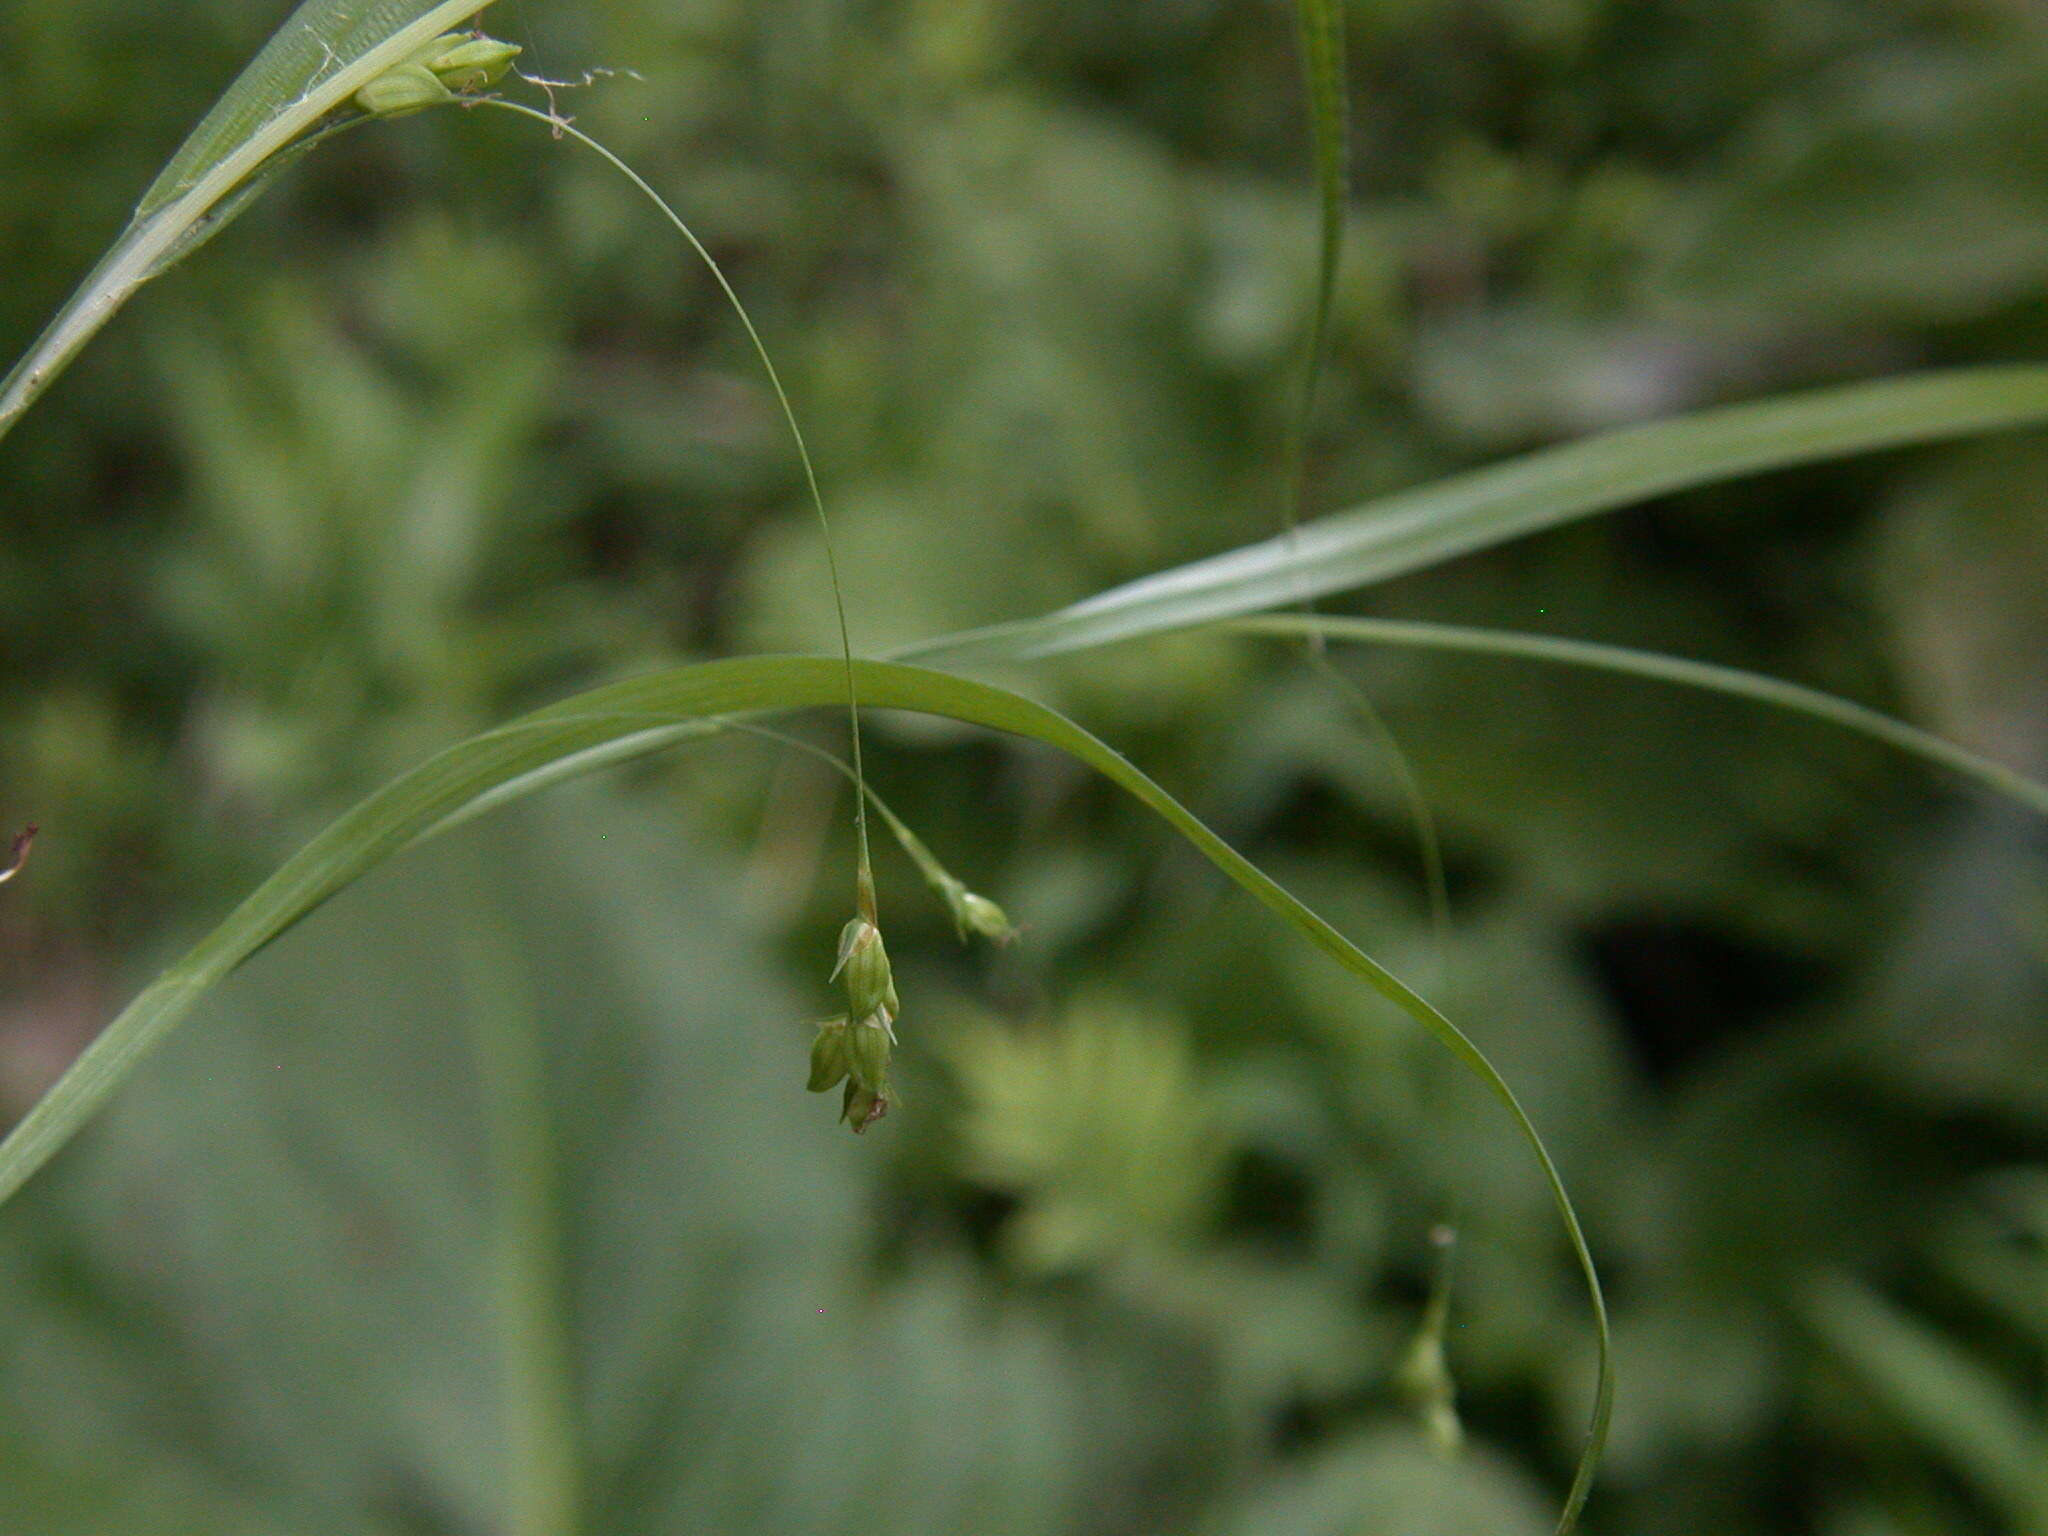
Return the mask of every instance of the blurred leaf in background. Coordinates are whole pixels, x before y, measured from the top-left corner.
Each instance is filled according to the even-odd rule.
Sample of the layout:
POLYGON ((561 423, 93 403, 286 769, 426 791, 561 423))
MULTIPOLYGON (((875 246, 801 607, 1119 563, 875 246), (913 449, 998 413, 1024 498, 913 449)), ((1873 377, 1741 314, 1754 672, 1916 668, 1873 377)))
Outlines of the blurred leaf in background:
POLYGON ((903 1530, 1039 1530, 1071 1519, 1081 1467, 1109 1449, 1081 1437, 1089 1370, 1030 1309, 972 1295, 959 1264, 934 1254, 884 1284, 862 1274, 876 1211, 871 1175, 844 1161, 810 1102, 782 1094, 800 1004, 765 971, 757 948, 721 921, 717 863, 670 846, 646 817, 586 798, 425 854, 314 920, 236 982, 227 1005, 165 1056, 60 1186, 12 1210, 6 1392, 15 1455, 38 1476, 0 1485, 6 1523, 33 1531, 163 1529, 150 1500, 116 1526, 121 1479, 192 1487, 206 1518, 313 1530, 528 1529, 556 1497, 567 1528, 666 1531, 704 1519, 731 1529, 861 1531, 883 1503, 903 1530), (489 1053, 538 1053, 517 1136, 542 1145, 545 1197, 521 1216, 520 1163, 489 1155, 479 1084, 519 1068, 489 1053), (538 1380, 517 1351, 547 1348, 517 1325, 519 1271, 537 1265, 560 1283, 533 1299, 562 1338, 559 1381, 538 1380), (505 1398, 563 1444, 504 1442, 505 1398), (559 1415, 520 1395, 562 1393, 559 1415), (77 1505, 67 1471, 95 1501, 77 1505))

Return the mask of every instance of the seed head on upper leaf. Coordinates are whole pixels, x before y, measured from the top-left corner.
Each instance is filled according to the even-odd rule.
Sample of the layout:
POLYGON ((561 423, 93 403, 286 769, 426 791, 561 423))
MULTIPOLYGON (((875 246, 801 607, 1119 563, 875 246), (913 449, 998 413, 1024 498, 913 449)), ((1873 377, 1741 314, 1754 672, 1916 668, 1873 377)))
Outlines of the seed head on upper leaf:
POLYGON ((523 51, 519 46, 486 37, 451 32, 431 41, 398 65, 362 87, 353 98, 357 108, 368 115, 381 118, 400 117, 458 100, 496 85, 510 71, 513 60, 523 51))
POLYGON ((434 51, 422 61, 450 91, 467 94, 488 89, 502 81, 512 68, 512 61, 523 51, 520 46, 485 37, 451 34, 429 46, 434 51))

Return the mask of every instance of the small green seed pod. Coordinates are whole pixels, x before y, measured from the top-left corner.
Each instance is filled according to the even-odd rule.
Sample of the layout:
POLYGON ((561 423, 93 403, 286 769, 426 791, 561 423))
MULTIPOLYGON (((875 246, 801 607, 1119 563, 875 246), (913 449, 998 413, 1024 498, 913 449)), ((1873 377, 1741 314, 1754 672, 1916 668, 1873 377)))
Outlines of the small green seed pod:
POLYGON ((407 115, 455 100, 455 94, 430 70, 421 64, 406 64, 364 85, 355 95, 355 105, 366 114, 379 118, 393 118, 407 115))
POLYGON ((841 1031, 845 1042, 845 1056, 852 1080, 864 1087, 879 1091, 884 1085, 891 1054, 892 1041, 887 1025, 874 1017, 849 1024, 841 1031))
POLYGON ((850 1019, 863 1020, 884 1012, 892 1021, 899 1008, 890 964, 879 928, 863 916, 849 920, 842 932, 834 976, 843 980, 850 1019))
POLYGON ((436 52, 424 61, 428 69, 452 92, 464 94, 486 90, 502 81, 512 68, 512 62, 524 50, 519 46, 486 37, 470 37, 457 34, 436 41, 436 52))
POLYGON ((978 934, 998 944, 1007 944, 1017 937, 1017 932, 1001 907, 991 900, 974 892, 963 889, 951 903, 957 925, 964 939, 969 932, 978 934))
POLYGON ((826 1092, 848 1075, 851 1066, 847 1046, 847 1026, 844 1020, 834 1020, 821 1025, 811 1051, 808 1092, 826 1092))
POLYGON ((452 32, 432 40, 393 69, 361 88, 354 97, 355 106, 368 115, 381 118, 399 117, 457 100, 462 96, 486 90, 505 77, 522 48, 495 39, 452 32))

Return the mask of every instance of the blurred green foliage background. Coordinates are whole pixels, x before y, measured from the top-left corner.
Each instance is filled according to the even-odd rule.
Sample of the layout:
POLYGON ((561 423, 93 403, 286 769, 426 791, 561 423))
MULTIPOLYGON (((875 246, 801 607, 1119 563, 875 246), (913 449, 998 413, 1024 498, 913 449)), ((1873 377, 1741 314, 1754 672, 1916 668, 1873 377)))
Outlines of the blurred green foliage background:
MULTIPOLYGON (((1547 1530, 1588 1405, 1590 1325, 1545 1194, 1496 1108, 1434 1048, 1068 765, 1016 744, 881 716, 869 771, 939 855, 1027 929, 1014 949, 969 952, 892 851, 882 894, 902 989, 905 1107, 857 1143, 801 1085, 850 859, 844 786, 758 739, 700 747, 538 801, 400 862, 280 942, 125 1090, 111 1114, 0 1216, 0 1531, 8 1534, 678 1532, 1457 1536, 1547 1530), (1469 1443, 1442 1461, 1396 1386, 1445 1220, 1461 1232, 1447 1347, 1469 1443), (556 1154, 518 1201, 492 1148, 487 1082, 515 1086, 556 1154), (545 1288, 521 1294, 504 1223, 524 1209, 545 1288)), ((1738 704, 1500 661, 1341 654, 1407 747, 1446 837, 1454 925, 1436 944, 1394 768, 1342 700, 1284 647, 1210 635, 1090 655, 1008 678, 1077 714, 1473 1031, 1552 1139, 1612 1288, 1622 1386, 1591 1530, 1642 1535, 2048 1533, 2048 880, 2040 832, 1869 746, 1738 704)), ((679 657, 834 642, 821 548, 766 387, 703 272, 621 183, 529 122, 447 111, 342 137, 126 313, 0 449, 0 822, 44 827, 30 871, 0 894, 0 1122, 17 1116, 139 980, 339 807, 435 748, 574 685, 679 657)), ((1279 0, 499 0, 488 19, 543 74, 631 68, 562 103, 651 176, 724 260, 780 360, 824 472, 859 647, 1023 615, 1269 532, 1312 289, 1314 228, 1291 19, 1279 0)), ((1317 510, 1594 429, 1815 382, 2048 353, 2048 13, 2004 0, 1362 0, 1350 7, 1358 191, 1309 483, 1317 510)), ((1822 467, 1672 499, 1393 583, 1370 609, 1639 643, 1782 674, 1895 709, 2034 774, 2048 773, 2048 447, 2021 437, 1822 467)), ((284 5, 6 0, 0 20, 0 338, 19 352, 284 5)))

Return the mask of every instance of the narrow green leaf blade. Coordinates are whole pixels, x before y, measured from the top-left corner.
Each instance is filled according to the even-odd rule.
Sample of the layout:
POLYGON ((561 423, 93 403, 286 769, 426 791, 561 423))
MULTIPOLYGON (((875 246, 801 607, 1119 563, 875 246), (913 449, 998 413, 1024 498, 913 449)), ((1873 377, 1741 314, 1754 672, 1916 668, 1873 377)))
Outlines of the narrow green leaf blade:
POLYGON ((1552 662, 1695 688, 1759 702, 1842 727, 1974 781, 2044 817, 2048 817, 2048 786, 1933 734, 1871 708, 1816 689, 1735 668, 1624 647, 1567 638, 1425 622, 1304 615, 1274 615, 1233 621, 1228 627, 1246 633, 1319 636, 1327 639, 1552 662))
POLYGON ((942 637, 899 650, 895 657, 952 665, 1026 659, 1073 651, 1258 612, 1377 582, 1545 529, 1661 495, 1774 469, 1849 455, 2048 423, 2048 365, 2009 365, 1902 377, 1726 407, 1610 432, 1406 491, 1309 523, 1275 538, 1139 579, 1045 616, 942 637))
MULTIPOLYGON (((704 663, 598 688, 450 748, 377 793, 319 835, 243 902, 216 930, 154 982, 108 1027, 0 1145, 0 1202, 6 1199, 65 1143, 206 992, 257 950, 342 888, 416 839, 458 819, 464 808, 515 783, 542 783, 551 764, 607 760, 599 749, 618 741, 652 749, 674 731, 737 714, 839 704, 847 674, 843 661, 804 657, 747 657, 704 663)), ((1591 1297, 1599 1347, 1599 1377, 1592 1423, 1560 1529, 1573 1525, 1605 1440, 1613 1390, 1606 1313, 1591 1255, 1556 1166, 1518 1099, 1484 1055, 1449 1019, 1219 838, 1194 815, 1121 755, 1066 718, 1022 696, 946 674, 877 662, 858 662, 854 669, 864 705, 934 714, 1038 740, 1090 765, 1154 811, 1230 878, 1327 955, 1434 1034, 1504 1105, 1542 1169, 1591 1297)))
POLYGON ((0 387, 0 438, 143 282, 160 271, 209 215, 276 155, 412 50, 477 15, 491 0, 305 0, 223 94, 145 194, 132 221, 0 387))

